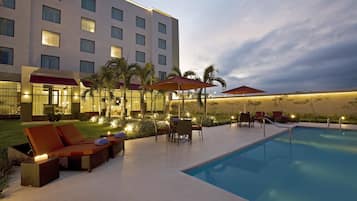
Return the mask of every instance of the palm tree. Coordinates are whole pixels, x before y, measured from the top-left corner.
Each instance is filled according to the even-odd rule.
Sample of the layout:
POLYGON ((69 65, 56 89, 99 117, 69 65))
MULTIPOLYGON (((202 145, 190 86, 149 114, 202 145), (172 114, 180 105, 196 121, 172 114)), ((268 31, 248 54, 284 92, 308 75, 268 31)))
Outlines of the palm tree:
POLYGON ((105 116, 109 118, 111 117, 111 113, 112 101, 114 97, 112 89, 113 90, 115 87, 115 86, 116 83, 113 71, 114 72, 112 68, 110 66, 106 65, 104 66, 102 66, 100 70, 100 76, 102 81, 105 88, 104 94, 106 103, 106 112, 105 116))
POLYGON ((196 73, 192 71, 189 71, 181 72, 181 69, 178 67, 174 66, 172 69, 171 73, 168 76, 168 78, 175 77, 175 76, 184 77, 192 77, 196 76, 196 73))
POLYGON ((98 113, 100 117, 101 115, 102 110, 101 107, 101 94, 104 87, 104 85, 103 81, 98 73, 94 73, 96 74, 93 74, 87 78, 85 80, 89 81, 91 84, 91 86, 82 93, 82 99, 84 99, 89 95, 92 99, 92 111, 94 111, 94 106, 95 106, 94 102, 95 96, 94 97, 94 92, 97 92, 98 94, 98 113))
POLYGON ((141 84, 140 99, 140 101, 141 115, 143 119, 146 111, 146 110, 144 97, 147 90, 143 87, 146 85, 152 84, 152 77, 153 77, 155 73, 153 64, 149 63, 142 67, 138 65, 136 69, 135 68, 136 74, 140 80, 141 84))
POLYGON ((122 120, 123 119, 127 116, 127 110, 126 106, 127 102, 126 93, 128 86, 130 86, 132 77, 135 75, 135 69, 137 68, 137 64, 134 64, 128 65, 126 60, 123 58, 113 58, 107 62, 106 66, 108 66, 112 68, 114 77, 116 80, 121 80, 123 83, 123 87, 121 87, 122 92, 123 96, 123 106, 121 116, 122 120))
MULTIPOLYGON (((203 78, 201 81, 206 83, 213 84, 213 82, 217 82, 224 88, 226 87, 226 83, 224 79, 220 77, 216 77, 215 74, 217 71, 213 65, 209 65, 204 71, 203 78)), ((206 118, 207 114, 207 97, 206 88, 200 89, 199 88, 197 99, 198 99, 198 103, 201 107, 204 106, 204 118, 206 118), (204 104, 202 101, 202 91, 204 94, 204 104)))

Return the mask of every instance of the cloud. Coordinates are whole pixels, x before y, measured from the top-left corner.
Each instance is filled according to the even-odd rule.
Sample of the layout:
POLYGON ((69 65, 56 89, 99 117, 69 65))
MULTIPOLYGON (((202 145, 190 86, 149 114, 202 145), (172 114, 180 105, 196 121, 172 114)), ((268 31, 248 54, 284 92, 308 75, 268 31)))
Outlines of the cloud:
POLYGON ((356 56, 357 48, 357 18, 355 10, 357 9, 356 3, 350 5, 347 0, 339 3, 327 4, 319 4, 319 8, 322 10, 319 15, 311 13, 300 20, 294 20, 274 29, 260 38, 259 39, 247 41, 234 49, 224 52, 219 58, 217 62, 220 67, 220 73, 227 79, 230 88, 238 85, 245 84, 264 89, 270 92, 304 91, 319 90, 328 90, 357 88, 357 60, 356 56))
MULTIPOLYGON (((180 25, 180 62, 182 70, 193 70, 201 74, 204 67, 213 64, 220 70, 218 75, 225 78, 229 88, 244 84, 263 89, 269 92, 275 92, 317 90, 327 90, 357 88, 356 80, 356 59, 355 61, 357 34, 357 0, 288 0, 284 1, 278 0, 268 0, 264 1, 258 0, 197 0, 193 1, 187 0, 176 1, 156 0, 138 0, 145 5, 152 6, 163 10, 178 18, 180 25)), ((214 91, 221 91, 217 87, 214 91)))

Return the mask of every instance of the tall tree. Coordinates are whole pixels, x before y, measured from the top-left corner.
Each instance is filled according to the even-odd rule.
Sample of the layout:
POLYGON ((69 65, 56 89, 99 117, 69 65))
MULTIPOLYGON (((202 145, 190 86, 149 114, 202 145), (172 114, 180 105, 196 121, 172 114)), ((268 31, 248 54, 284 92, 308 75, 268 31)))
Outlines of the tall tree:
POLYGON ((126 108, 127 103, 127 99, 126 95, 127 89, 130 86, 132 77, 135 75, 135 69, 137 68, 137 64, 134 64, 128 65, 127 61, 123 58, 114 58, 110 60, 109 60, 106 65, 107 66, 111 67, 113 69, 113 73, 115 80, 119 80, 122 81, 123 85, 121 88, 123 96, 123 105, 121 114, 121 118, 124 119, 127 117, 127 106, 126 108))
MULTIPOLYGON (((218 82, 224 89, 226 87, 226 83, 224 79, 220 77, 217 77, 215 74, 217 71, 213 65, 209 65, 204 71, 203 78, 201 81, 206 83, 213 84, 214 82, 218 82)), ((206 88, 200 89, 199 88, 197 99, 198 99, 198 103, 201 107, 204 106, 204 118, 208 117, 207 116, 207 97, 206 88), (204 96, 204 102, 202 102, 202 92, 204 96)))
POLYGON ((155 74, 155 72, 153 64, 149 63, 148 63, 143 66, 143 67, 138 65, 135 70, 136 72, 136 74, 140 80, 141 86, 142 87, 140 93, 140 101, 141 115, 143 119, 145 114, 146 111, 145 94, 147 91, 148 90, 144 88, 145 85, 149 85, 152 84, 152 78, 155 74))
POLYGON ((98 94, 97 99, 98 97, 97 103, 98 101, 98 113, 100 117, 101 115, 102 110, 101 105, 102 98, 101 96, 104 85, 103 81, 98 73, 96 73, 84 79, 87 81, 91 83, 91 85, 87 89, 83 91, 82 95, 82 99, 84 99, 88 96, 90 96, 92 100, 92 111, 94 111, 95 102, 94 104, 95 97, 94 93, 97 92, 98 94))
POLYGON ((113 92, 114 87, 115 89, 116 82, 113 69, 109 66, 105 65, 107 66, 102 66, 100 70, 100 76, 102 81, 105 88, 104 93, 105 98, 106 112, 105 116, 109 118, 111 118, 111 112, 112 102, 114 97, 113 92))

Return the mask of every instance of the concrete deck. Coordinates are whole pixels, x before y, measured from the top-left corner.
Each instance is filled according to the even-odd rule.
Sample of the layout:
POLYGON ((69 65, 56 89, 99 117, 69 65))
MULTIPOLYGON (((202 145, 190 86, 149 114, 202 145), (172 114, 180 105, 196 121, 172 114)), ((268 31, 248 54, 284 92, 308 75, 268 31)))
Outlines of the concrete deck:
MULTIPOLYGON (((91 201, 104 200, 153 201, 240 201, 244 199, 183 173, 182 170, 186 169, 249 145, 263 139, 263 130, 258 125, 254 128, 237 128, 235 125, 231 127, 229 125, 209 128, 204 128, 204 139, 202 142, 198 135, 194 132, 192 144, 186 143, 178 145, 173 143, 167 142, 165 136, 159 137, 157 143, 153 137, 127 141, 125 155, 117 157, 95 169, 90 173, 78 171, 61 171, 59 179, 52 182, 41 188, 23 187, 20 184, 20 175, 19 168, 12 174, 9 187, 5 191, 5 200, 21 201, 25 200, 32 201, 61 201, 84 200, 91 201)), ((267 137, 284 131, 284 129, 267 125, 267 137)), ((336 124, 331 127, 337 127, 336 124)), ((315 124, 311 126, 319 126, 315 124)), ((351 126, 356 129, 356 126, 351 126)))

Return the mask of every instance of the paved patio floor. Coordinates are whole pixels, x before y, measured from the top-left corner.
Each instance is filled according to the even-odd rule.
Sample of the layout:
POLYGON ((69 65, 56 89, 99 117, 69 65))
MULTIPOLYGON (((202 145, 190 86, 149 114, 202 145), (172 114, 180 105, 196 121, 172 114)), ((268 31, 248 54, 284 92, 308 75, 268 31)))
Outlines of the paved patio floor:
MULTIPOLYGON (((157 142, 154 137, 126 141, 126 150, 124 156, 120 155, 95 169, 90 173, 83 171, 60 171, 60 178, 52 182, 41 188, 23 187, 20 184, 20 173, 18 167, 11 176, 9 187, 5 191, 5 200, 22 201, 26 200, 31 201, 70 201, 75 200, 98 201, 116 200, 135 201, 242 201, 244 199, 183 173, 182 170, 189 168, 263 139, 263 130, 257 124, 255 128, 237 128, 234 124, 232 127, 228 125, 208 128, 204 128, 204 137, 203 141, 199 138, 198 134, 194 133, 192 144, 186 143, 178 145, 174 143, 167 142, 165 136, 160 136, 157 142)), ((280 132, 284 131, 284 129, 267 125, 267 136, 271 136, 280 132)))

